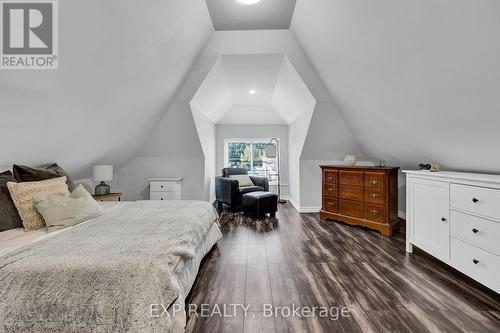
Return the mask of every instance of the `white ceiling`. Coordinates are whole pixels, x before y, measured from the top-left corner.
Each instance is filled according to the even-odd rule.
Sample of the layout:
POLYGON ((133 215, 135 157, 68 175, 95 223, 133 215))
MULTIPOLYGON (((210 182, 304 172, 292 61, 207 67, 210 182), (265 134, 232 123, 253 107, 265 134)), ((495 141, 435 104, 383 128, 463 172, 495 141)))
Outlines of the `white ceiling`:
POLYGON ((206 0, 215 30, 248 30, 271 29, 289 29, 295 6, 296 0, 264 0, 252 5, 246 5, 237 0, 206 0))
POLYGON ((254 54, 250 55, 222 55, 219 60, 213 67, 192 99, 191 104, 214 123, 229 124, 288 124, 310 109, 311 102, 314 98, 293 67, 283 54, 254 54), (249 90, 254 90, 256 94, 250 94, 249 90))

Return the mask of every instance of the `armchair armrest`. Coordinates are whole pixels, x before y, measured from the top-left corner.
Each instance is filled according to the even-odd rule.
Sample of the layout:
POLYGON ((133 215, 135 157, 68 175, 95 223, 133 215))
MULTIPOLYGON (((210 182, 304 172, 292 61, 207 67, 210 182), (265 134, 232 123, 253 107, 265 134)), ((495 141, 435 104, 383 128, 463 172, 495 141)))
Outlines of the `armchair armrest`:
POLYGON ((269 181, 267 177, 255 176, 249 176, 255 186, 259 186, 263 187, 265 191, 269 191, 269 181))
POLYGON ((237 202, 237 200, 239 193, 239 184, 237 180, 226 177, 217 176, 215 179, 215 183, 216 197, 217 201, 225 203, 230 205, 237 202))

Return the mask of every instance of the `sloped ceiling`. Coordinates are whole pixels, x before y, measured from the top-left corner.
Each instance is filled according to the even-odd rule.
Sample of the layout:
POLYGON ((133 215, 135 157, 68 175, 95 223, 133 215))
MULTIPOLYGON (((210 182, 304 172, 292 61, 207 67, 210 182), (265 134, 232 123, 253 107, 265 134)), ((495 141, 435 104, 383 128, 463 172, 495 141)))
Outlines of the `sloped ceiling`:
POLYGON ((284 54, 231 54, 222 55, 201 84, 190 104, 201 112, 214 123, 225 124, 289 124, 310 109, 310 100, 314 98, 292 65, 284 54))
POLYGON ((296 0, 261 0, 254 4, 245 4, 243 0, 207 0, 207 4, 211 15, 215 30, 235 30, 280 29, 289 29, 292 16, 296 0))
POLYGON ((494 0, 471 1, 467 0, 438 1, 388 0, 373 1, 369 0, 298 0, 292 22, 291 29, 364 149, 373 160, 385 159, 396 165, 415 167, 418 162, 429 161, 441 163, 446 169, 500 172, 500 156, 498 152, 500 116, 500 37, 500 1, 494 0))
POLYGON ((108 163, 119 164, 132 156, 155 126, 172 101, 188 73, 206 44, 213 30, 205 0, 154 0, 146 3, 128 0, 90 0, 86 1, 67 0, 59 2, 59 29, 60 61, 58 70, 48 71, 0 71, 0 136, 2 140, 0 155, 0 165, 19 163, 35 164, 56 161, 62 164, 76 178, 89 176, 90 166, 95 163, 108 163))

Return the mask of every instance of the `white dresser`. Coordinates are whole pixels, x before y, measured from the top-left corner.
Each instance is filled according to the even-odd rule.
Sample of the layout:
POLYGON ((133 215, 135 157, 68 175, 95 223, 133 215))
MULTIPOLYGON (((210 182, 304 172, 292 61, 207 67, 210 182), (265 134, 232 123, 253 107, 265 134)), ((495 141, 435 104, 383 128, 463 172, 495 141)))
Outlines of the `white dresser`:
POLYGON ((152 178, 147 180, 150 182, 150 200, 181 200, 182 196, 182 178, 167 178, 152 178))
POLYGON ((500 293, 500 176, 479 174, 452 172, 446 172, 402 171, 406 173, 407 215, 406 250, 411 253, 413 245, 425 251, 486 286, 500 293))

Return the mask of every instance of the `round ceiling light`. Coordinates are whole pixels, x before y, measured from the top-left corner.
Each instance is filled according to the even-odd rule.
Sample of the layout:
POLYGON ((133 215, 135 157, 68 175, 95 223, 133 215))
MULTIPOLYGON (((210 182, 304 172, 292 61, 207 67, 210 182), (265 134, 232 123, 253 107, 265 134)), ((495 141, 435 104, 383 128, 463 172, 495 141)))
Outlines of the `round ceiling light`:
POLYGON ((251 95, 252 95, 256 94, 256 90, 255 89, 251 89, 247 92, 251 95))
POLYGON ((262 0, 236 0, 239 2, 245 5, 252 5, 256 4, 262 0))

